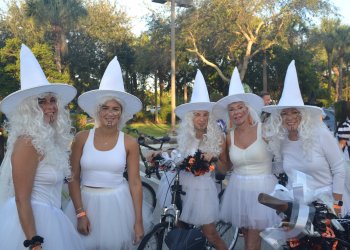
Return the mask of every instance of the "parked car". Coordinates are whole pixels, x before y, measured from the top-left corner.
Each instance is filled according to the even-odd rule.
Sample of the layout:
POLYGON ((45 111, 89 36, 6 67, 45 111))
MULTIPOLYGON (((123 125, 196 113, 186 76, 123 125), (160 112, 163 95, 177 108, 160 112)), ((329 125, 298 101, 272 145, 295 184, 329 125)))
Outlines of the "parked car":
POLYGON ((322 108, 323 111, 325 116, 323 117, 323 121, 329 129, 333 132, 334 132, 336 127, 335 120, 335 114, 333 109, 322 108))

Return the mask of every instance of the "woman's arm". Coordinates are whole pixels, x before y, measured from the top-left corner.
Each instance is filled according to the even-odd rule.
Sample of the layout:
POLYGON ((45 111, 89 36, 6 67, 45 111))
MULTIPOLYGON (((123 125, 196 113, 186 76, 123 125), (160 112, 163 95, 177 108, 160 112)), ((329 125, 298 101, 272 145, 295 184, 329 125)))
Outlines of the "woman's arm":
MULTIPOLYGON (((83 148, 88 137, 89 131, 82 131, 76 135, 73 141, 71 148, 70 162, 71 164, 72 178, 68 185, 69 185, 69 192, 77 215, 78 214, 86 211, 83 206, 81 195, 80 184, 80 175, 81 171, 80 160, 83 152, 83 148)), ((77 218, 78 222, 77 227, 78 232, 84 235, 89 234, 90 230, 90 224, 87 215, 77 218)))
POLYGON ((230 134, 227 134, 225 139, 224 137, 223 139, 224 143, 222 143, 222 147, 220 157, 219 155, 218 168, 219 172, 224 173, 225 173, 231 169, 232 168, 232 164, 230 160, 228 151, 231 143, 230 138, 230 134))
POLYGON ((144 235, 143 223, 142 216, 142 187, 141 180, 139 172, 139 148, 136 140, 129 136, 130 135, 125 135, 125 145, 127 153, 127 160, 128 180, 129 185, 133 202, 135 213, 135 224, 134 226, 135 234, 134 245, 140 242, 144 235))
POLYGON ((11 158, 13 179, 17 209, 21 225, 24 233, 27 239, 33 239, 31 238, 37 234, 36 230, 32 207, 31 204, 31 195, 33 187, 34 180, 36 172, 39 162, 41 156, 40 156, 29 138, 19 137, 15 143, 12 154, 11 158))

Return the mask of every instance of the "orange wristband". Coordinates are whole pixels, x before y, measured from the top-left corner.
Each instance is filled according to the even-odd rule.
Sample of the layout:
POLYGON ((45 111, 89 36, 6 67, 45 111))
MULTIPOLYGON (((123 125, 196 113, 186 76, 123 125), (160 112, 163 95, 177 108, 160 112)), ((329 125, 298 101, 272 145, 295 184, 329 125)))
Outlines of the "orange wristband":
POLYGON ((86 212, 84 211, 81 212, 76 215, 77 218, 80 218, 86 216, 86 212))

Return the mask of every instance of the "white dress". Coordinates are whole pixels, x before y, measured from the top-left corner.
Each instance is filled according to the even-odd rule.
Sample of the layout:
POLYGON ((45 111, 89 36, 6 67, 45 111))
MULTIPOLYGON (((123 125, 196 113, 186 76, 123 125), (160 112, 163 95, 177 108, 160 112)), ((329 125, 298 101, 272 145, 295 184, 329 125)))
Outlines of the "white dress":
POLYGON ((234 131, 230 132, 231 140, 231 145, 229 149, 229 153, 230 159, 233 164, 233 172, 225 191, 222 200, 220 214, 220 218, 224 221, 229 222, 238 227, 243 227, 249 229, 256 229, 261 230, 274 225, 281 220, 276 214, 275 210, 263 205, 258 202, 258 197, 259 193, 271 194, 277 181, 276 177, 272 173, 272 155, 267 149, 267 145, 261 136, 261 125, 259 122, 257 130, 257 140, 246 149, 242 149, 234 145, 234 131))
MULTIPOLYGON (((56 167, 44 164, 40 162, 35 175, 31 199, 37 234, 44 238, 44 242, 41 247, 45 250, 84 250, 83 244, 79 236, 71 222, 61 210, 61 193, 64 176, 63 172, 56 167)), ((0 250, 15 250, 24 249, 23 242, 26 238, 21 227, 16 206, 15 199, 12 198, 0 208, 0 250)))
MULTIPOLYGON (((124 143, 124 133, 120 132, 117 143, 113 149, 106 151, 100 151, 95 148, 93 143, 94 133, 95 129, 92 129, 84 146, 81 161, 81 191, 82 201, 91 225, 91 231, 88 236, 81 235, 86 250, 125 250, 134 249, 132 243, 134 236, 135 213, 132 199, 128 183, 124 178, 123 174, 126 162, 126 153, 124 143)), ((66 207, 65 212, 76 227, 77 225, 77 220, 74 207, 71 201, 66 207)))

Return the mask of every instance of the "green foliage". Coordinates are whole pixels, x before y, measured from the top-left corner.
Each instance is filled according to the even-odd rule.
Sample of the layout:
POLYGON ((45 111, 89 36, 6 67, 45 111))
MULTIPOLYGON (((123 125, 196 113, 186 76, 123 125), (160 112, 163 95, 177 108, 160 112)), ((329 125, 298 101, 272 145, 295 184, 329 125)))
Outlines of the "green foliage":
POLYGON ((71 116, 73 125, 76 129, 77 132, 83 130, 85 130, 87 126, 87 115, 83 114, 72 114, 71 116))
MULTIPOLYGON (((147 123, 132 123, 124 128, 123 130, 126 134, 127 132, 127 127, 130 127, 138 130, 139 132, 148 134, 149 135, 157 137, 161 137, 171 133, 171 126, 167 124, 163 124, 147 123)), ((131 134, 135 137, 137 136, 135 134, 131 134)))

